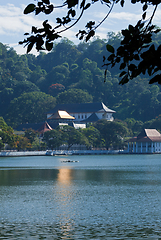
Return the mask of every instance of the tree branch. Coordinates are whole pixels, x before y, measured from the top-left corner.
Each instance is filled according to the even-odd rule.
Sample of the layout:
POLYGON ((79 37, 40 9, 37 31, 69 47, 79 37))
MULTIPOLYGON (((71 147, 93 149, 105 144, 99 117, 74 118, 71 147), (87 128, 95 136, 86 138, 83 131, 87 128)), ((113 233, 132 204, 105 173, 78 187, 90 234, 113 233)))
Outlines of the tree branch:
POLYGON ((102 20, 94 29, 96 30, 107 18, 110 14, 114 6, 115 2, 114 0, 113 3, 108 13, 107 14, 102 20))

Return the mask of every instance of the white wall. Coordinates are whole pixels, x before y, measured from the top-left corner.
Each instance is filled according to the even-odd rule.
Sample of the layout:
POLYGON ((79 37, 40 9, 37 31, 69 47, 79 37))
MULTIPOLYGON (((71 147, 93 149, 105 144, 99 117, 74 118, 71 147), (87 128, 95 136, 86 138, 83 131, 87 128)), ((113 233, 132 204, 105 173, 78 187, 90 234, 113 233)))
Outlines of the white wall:
POLYGON ((114 119, 112 115, 112 113, 105 113, 107 112, 103 113, 102 112, 100 113, 96 113, 97 117, 100 119, 105 119, 111 121, 115 120, 114 119))
POLYGON ((160 154, 161 150, 161 142, 155 142, 154 145, 154 152, 159 152, 160 154))
POLYGON ((91 113, 71 113, 73 114, 69 114, 74 117, 75 117, 75 120, 80 121, 81 121, 88 118, 89 116, 90 118, 91 113))
MULTIPOLYGON (((68 113, 72 116, 75 117, 76 122, 77 121, 81 121, 88 118, 93 114, 91 113, 68 113)), ((99 120, 100 119, 105 119, 109 121, 113 121, 114 119, 112 115, 112 113, 101 112, 100 114, 99 112, 97 113, 96 114, 99 120)), ((51 115, 53 114, 47 114, 47 120, 51 115)))
MULTIPOLYGON (((69 114, 74 117, 75 117, 75 120, 80 121, 81 121, 88 118, 93 114, 91 113, 71 113, 73 114, 69 114)), ((113 121, 114 119, 112 115, 112 113, 96 113, 96 114, 99 120, 100 119, 107 119, 105 120, 113 121)))

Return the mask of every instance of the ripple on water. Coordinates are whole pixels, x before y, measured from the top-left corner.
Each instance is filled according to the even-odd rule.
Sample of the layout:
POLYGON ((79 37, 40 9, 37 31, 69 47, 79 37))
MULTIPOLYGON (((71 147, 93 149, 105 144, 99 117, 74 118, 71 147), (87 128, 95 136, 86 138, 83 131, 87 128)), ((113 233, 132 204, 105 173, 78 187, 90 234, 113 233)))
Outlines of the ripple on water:
POLYGON ((99 224, 89 225, 82 225, 84 224, 77 225, 66 223, 64 225, 55 223, 56 224, 46 224, 42 225, 38 224, 32 225, 25 223, 12 223, 2 222, 0 225, 0 239, 7 239, 11 240, 16 239, 70 239, 77 239, 81 240, 86 239, 109 239, 107 240, 114 239, 146 239, 150 240, 161 239, 161 230, 160 226, 157 230, 156 226, 148 226, 128 225, 116 226, 99 224))
MULTIPOLYGON (((88 167, 75 168, 35 169, 18 169, 0 170, 0 239, 7 239, 11 240, 24 239, 51 239, 90 240, 94 239, 101 240, 126 239, 130 240, 135 239, 139 239, 157 240, 161 239, 161 220, 160 216, 161 208, 161 165, 160 156, 152 162, 151 158, 155 158, 158 156, 142 156, 139 160, 129 158, 120 160, 121 156, 113 156, 111 160, 105 156, 102 163, 99 155, 99 159, 91 156, 89 160, 81 157, 79 163, 88 167), (97 168, 98 161, 102 167, 97 168), (142 158, 150 158, 149 160, 142 158)), ((37 166, 33 159, 25 158, 20 161, 15 159, 9 160, 13 165, 17 166, 16 161, 26 164, 32 160, 34 165, 37 166)), ((51 159, 51 163, 55 164, 55 158, 45 158, 44 164, 47 159, 51 159)))

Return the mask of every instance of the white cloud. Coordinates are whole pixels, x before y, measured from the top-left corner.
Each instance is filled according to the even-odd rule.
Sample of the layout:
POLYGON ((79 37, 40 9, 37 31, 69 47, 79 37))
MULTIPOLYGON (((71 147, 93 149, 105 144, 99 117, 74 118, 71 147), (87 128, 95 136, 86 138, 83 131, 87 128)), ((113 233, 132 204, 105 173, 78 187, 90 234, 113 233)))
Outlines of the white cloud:
POLYGON ((25 16, 23 13, 23 9, 16 7, 12 4, 8 4, 4 6, 1 6, 0 9, 0 34, 7 35, 14 35, 18 33, 23 32, 30 31, 31 26, 35 24, 36 25, 41 26, 41 20, 40 20, 32 15, 25 16))
MULTIPOLYGON (((106 38, 107 33, 112 31, 117 33, 123 29, 127 28, 129 24, 135 25, 142 17, 143 12, 142 10, 142 6, 140 5, 137 6, 131 5, 126 8, 121 8, 117 7, 116 10, 114 7, 114 9, 102 25, 96 30, 96 35, 97 35, 101 38, 106 38)), ((108 9, 104 7, 104 9, 102 8, 98 10, 94 8, 94 11, 88 13, 86 17, 86 21, 93 20, 95 20, 96 24, 100 23, 102 19, 106 16, 108 9), (99 10, 99 15, 98 13, 99 10)), ((154 17, 153 22, 155 24, 159 26, 160 26, 161 18, 161 9, 158 9, 154 17)), ((154 8, 150 7, 149 6, 147 13, 147 21, 151 16, 154 8)))
MULTIPOLYGON (((42 21, 45 20, 45 16, 42 14, 35 16, 34 14, 24 15, 23 12, 25 5, 20 4, 16 6, 13 4, 7 4, 3 3, 0 7, 0 40, 4 43, 9 45, 15 48, 17 52, 21 54, 26 52, 26 49, 16 43, 24 38, 23 34, 26 32, 30 32, 32 24, 33 25, 41 28, 42 21)), ((130 24, 135 24, 141 18, 142 12, 142 8, 138 6, 138 8, 130 4, 130 7, 126 8, 116 7, 111 13, 107 20, 98 28, 95 35, 101 38, 106 38, 106 33, 112 31, 117 32, 126 27, 130 24)), ((85 15, 77 25, 69 30, 64 32, 62 36, 68 38, 76 44, 80 42, 75 36, 79 29, 83 30, 86 22, 90 20, 94 20, 98 23, 104 18, 107 13, 108 9, 104 7, 96 5, 96 7, 92 7, 90 11, 85 12, 85 15)), ((50 15, 46 17, 49 19, 49 23, 54 27, 54 22, 52 21, 57 15, 63 15, 66 10, 64 9, 59 9, 54 12, 54 17, 50 15)), ((155 15, 154 20, 154 24, 160 25, 161 17, 161 9, 158 9, 155 15)), ((148 13, 148 17, 151 15, 148 13)), ((34 55, 36 52, 34 50, 34 55)))
POLYGON ((111 13, 110 17, 108 18, 113 19, 125 21, 131 22, 129 21, 138 21, 136 20, 140 19, 141 15, 139 14, 135 14, 128 12, 124 12, 116 13, 118 12, 115 12, 111 13))
MULTIPOLYGON (((112 25, 113 24, 120 26, 121 26, 123 22, 124 24, 126 21, 127 25, 131 23, 131 24, 135 24, 136 22, 142 18, 143 11, 142 10, 142 5, 140 4, 135 4, 127 3, 127 6, 126 6, 122 8, 119 4, 114 7, 114 8, 109 15, 105 22, 108 26, 112 25)), ((98 22, 97 23, 99 22, 105 17, 109 10, 109 8, 103 5, 101 6, 95 6, 93 7, 93 11, 89 11, 86 17, 86 19, 94 20, 98 22)), ((161 19, 161 7, 159 7, 156 12, 154 18, 154 23, 160 23, 161 19)), ((146 19, 148 20, 152 14, 154 8, 153 6, 149 6, 147 12, 147 17, 146 19)))
MULTIPOLYGON (((26 54, 27 48, 25 48, 21 45, 20 45, 17 43, 14 43, 10 44, 5 44, 12 48, 14 48, 14 49, 18 54, 23 55, 21 54, 26 54)), ((38 55, 39 53, 35 50, 37 49, 32 48, 34 49, 31 51, 31 54, 38 55)))
MULTIPOLYGON (((115 11, 111 12, 111 13, 105 21, 107 25, 108 22, 108 25, 114 21, 118 21, 118 20, 122 22, 123 21, 131 22, 132 21, 136 21, 140 19, 141 18, 141 14, 140 13, 134 14, 136 13, 127 12, 121 11, 123 12, 113 12, 115 11)), ((99 15, 97 11, 94 12, 91 14, 93 15, 89 14, 94 18, 92 19, 97 19, 98 23, 100 21, 106 16, 107 12, 102 12, 104 11, 99 12, 99 15)))
POLYGON ((161 27, 161 8, 159 8, 156 12, 155 16, 154 17, 154 23, 161 27))

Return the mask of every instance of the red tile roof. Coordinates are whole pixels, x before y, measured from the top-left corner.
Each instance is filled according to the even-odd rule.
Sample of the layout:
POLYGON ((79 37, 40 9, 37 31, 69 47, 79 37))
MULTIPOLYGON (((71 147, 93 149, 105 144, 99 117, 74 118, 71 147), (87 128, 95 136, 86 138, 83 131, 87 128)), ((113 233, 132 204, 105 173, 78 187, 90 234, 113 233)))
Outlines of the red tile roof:
POLYGON ((161 142, 161 134, 155 129, 145 129, 136 137, 131 138, 127 141, 130 142, 161 142))
POLYGON ((44 122, 42 126, 38 129, 38 132, 43 133, 47 132, 48 131, 52 130, 51 126, 46 122, 44 122))

